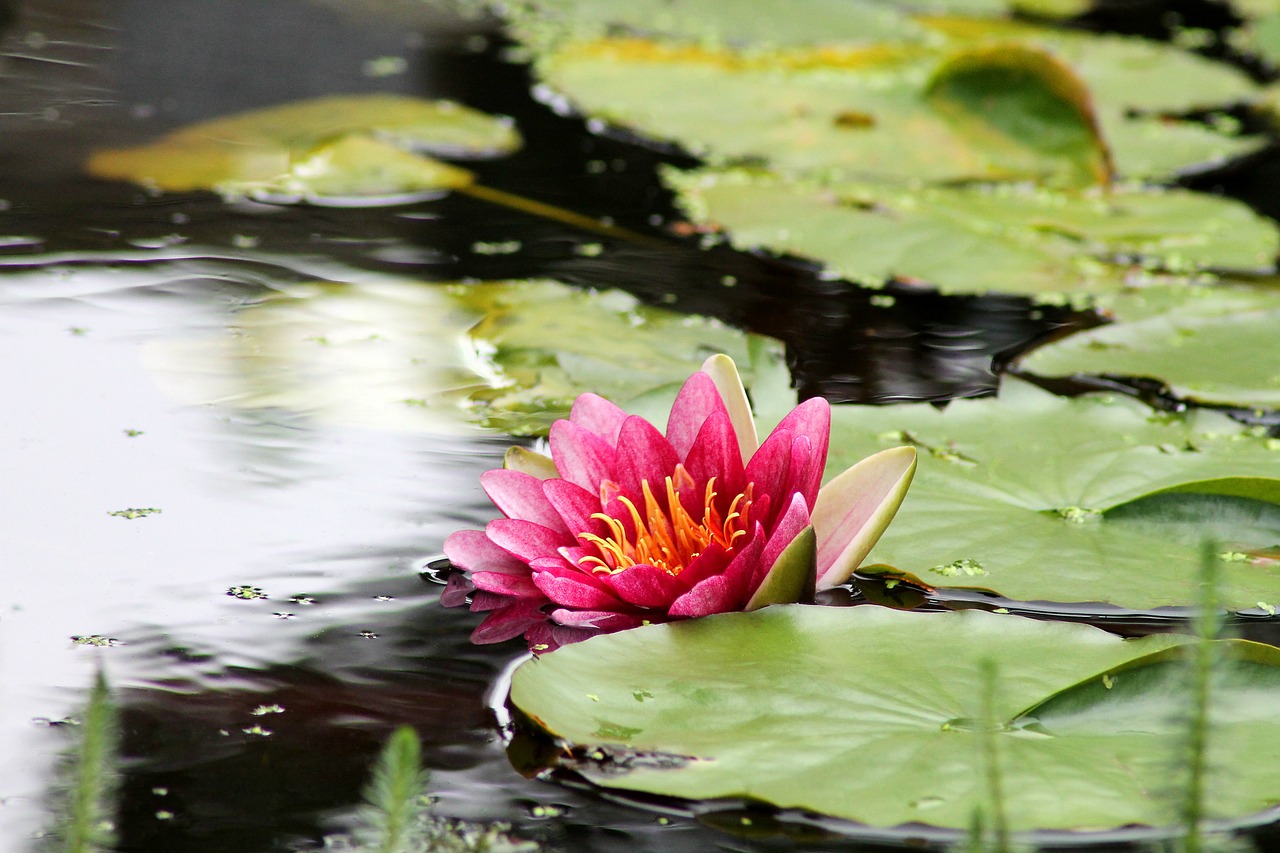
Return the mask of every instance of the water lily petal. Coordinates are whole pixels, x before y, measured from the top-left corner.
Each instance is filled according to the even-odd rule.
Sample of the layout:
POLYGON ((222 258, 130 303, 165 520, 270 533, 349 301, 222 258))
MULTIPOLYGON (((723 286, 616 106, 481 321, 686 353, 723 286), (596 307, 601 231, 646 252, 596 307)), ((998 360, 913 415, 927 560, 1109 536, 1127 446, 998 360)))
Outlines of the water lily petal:
POLYGON ((569 421, 559 420, 554 423, 550 431, 549 440, 552 456, 557 469, 562 477, 589 491, 595 491, 603 481, 614 478, 616 453, 612 445, 584 428, 569 421))
POLYGON ((581 577, 560 576, 550 571, 540 571, 533 574, 533 581, 546 597, 556 604, 570 608, 596 610, 606 609, 613 610, 624 608, 622 601, 613 595, 581 577))
POLYGON ((735 364, 729 356, 722 354, 716 354, 707 359, 700 370, 711 377, 726 408, 738 442, 743 466, 757 450, 760 444, 750 406, 745 390, 735 364))
POLYGON ((619 433, 619 446, 626 449, 617 459, 617 481, 623 492, 643 513, 644 505, 641 481, 647 481, 655 496, 661 500, 665 493, 665 479, 673 473, 680 459, 668 441, 655 427, 642 417, 632 416, 626 419, 619 433))
POLYGON ((519 519, 497 519, 487 523, 485 532, 488 538, 500 547, 527 564, 538 557, 557 555, 557 549, 568 541, 567 536, 537 524, 519 519))
POLYGON ((503 465, 505 469, 519 471, 530 475, 542 480, 560 476, 553 461, 549 456, 518 446, 512 446, 505 452, 503 465))
POLYGON ((739 443, 727 413, 713 412, 704 422, 686 458, 685 466, 696 483, 696 497, 701 500, 705 484, 712 478, 716 478, 716 491, 725 503, 742 492, 745 486, 744 465, 740 457, 739 443))
POLYGON ((514 573, 527 573, 528 569, 527 564, 500 547, 488 538, 484 532, 475 530, 460 530, 451 534, 444 543, 444 553, 452 565, 459 569, 514 573))
POLYGON ((536 598, 545 601, 545 597, 533 581, 531 574, 518 575, 487 572, 476 572, 471 576, 476 589, 511 597, 516 598, 536 598))
POLYGON ((812 601, 815 587, 817 542, 813 526, 805 528, 791 540, 771 566, 761 583, 745 606, 745 611, 752 611, 774 604, 784 604, 805 601, 812 601))
POLYGON ((677 597, 688 590, 689 586, 676 576, 650 565, 640 564, 617 573, 601 575, 599 579, 624 601, 632 605, 648 608, 665 608, 677 597))
POLYGON ((723 412, 727 415, 724 403, 711 376, 703 372, 696 372, 684 383, 673 404, 667 426, 667 438, 682 462, 687 457, 705 420, 714 412, 723 412))
POLYGON ((916 453, 913 447, 900 447, 882 451, 862 460, 825 485, 819 494, 811 516, 818 540, 817 569, 817 590, 826 589, 845 582, 873 546, 893 518, 905 495, 916 469, 916 453))
POLYGON ((564 521, 543 492, 543 481, 532 475, 509 469, 494 469, 480 475, 481 486, 496 506, 509 518, 523 519, 566 534, 571 532, 565 525, 564 521))
POLYGON ((566 645, 584 640, 599 633, 597 630, 585 629, 556 625, 549 622, 542 622, 533 626, 526 631, 525 635, 530 650, 538 654, 548 653, 566 645))
POLYGON ((553 479, 542 482, 542 491, 563 522, 568 531, 575 537, 582 533, 590 533, 601 535, 606 529, 604 524, 598 519, 591 518, 593 514, 601 512, 601 506, 598 496, 575 484, 563 479, 553 479))
POLYGON ((492 611, 472 633, 471 642, 479 644, 487 644, 501 642, 524 634, 532 627, 546 620, 546 616, 540 608, 544 601, 520 599, 492 611))
POLYGON ((707 578, 694 585, 691 590, 675 600, 667 612, 672 616, 689 618, 741 610, 746 600, 752 572, 762 553, 764 536, 758 531, 750 542, 736 554, 722 573, 707 578))
POLYGON ((752 580, 753 588, 760 584, 783 552, 800 532, 811 525, 809 507, 803 495, 795 492, 791 497, 781 517, 770 532, 762 554, 760 563, 752 580))
POLYGON ((460 606, 466 602, 466 597, 477 588, 471 581, 468 575, 462 572, 454 571, 449 576, 445 588, 441 593, 439 600, 442 606, 449 607, 460 606))
POLYGON ((616 447, 619 442, 619 431, 628 414, 613 403, 593 393, 583 393, 577 397, 571 409, 569 420, 616 447))
POLYGON ((686 589, 691 588, 706 578, 723 572, 732 558, 731 554, 718 544, 713 542, 706 547, 698 556, 692 560, 678 576, 679 580, 684 584, 686 589))
POLYGON ((644 624, 644 619, 635 615, 608 611, 594 611, 556 609, 549 614, 554 623, 567 627, 589 628, 597 631, 610 632, 638 627, 644 624))

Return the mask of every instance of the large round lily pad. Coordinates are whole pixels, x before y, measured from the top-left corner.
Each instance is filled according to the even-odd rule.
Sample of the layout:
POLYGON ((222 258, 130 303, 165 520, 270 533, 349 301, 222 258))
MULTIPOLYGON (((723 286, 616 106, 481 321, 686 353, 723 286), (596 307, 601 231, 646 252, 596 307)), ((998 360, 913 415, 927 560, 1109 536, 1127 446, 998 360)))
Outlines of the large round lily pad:
POLYGON ((154 346, 147 352, 151 368, 182 399, 261 411, 275 409, 325 420, 389 428, 448 431, 480 425, 515 434, 544 434, 556 418, 565 417, 576 395, 591 390, 621 403, 659 387, 676 387, 712 353, 725 352, 745 362, 746 336, 715 321, 646 306, 621 291, 588 292, 550 281, 485 282, 464 285, 367 276, 361 282, 296 285, 234 314, 229 333, 154 346))
MULTIPOLYGON (((1222 562, 1222 603, 1232 609, 1271 612, 1280 596, 1280 441, 1213 411, 1200 410, 1181 415, 1158 413, 1136 400, 1114 394, 1062 398, 1013 377, 1004 378, 997 398, 953 400, 943 410, 929 404, 835 406, 828 471, 833 473, 880 449, 906 443, 922 451, 913 484, 898 514, 865 562, 891 566, 939 589, 978 586, 1035 609, 1094 602, 1137 611, 1195 604, 1202 538, 1218 540, 1222 562)), ((752 394, 766 423, 794 403, 794 391, 759 368, 752 394)))
POLYGON ((1144 290, 1113 296, 1106 303, 1116 322, 1076 334, 1034 350, 1019 363, 1025 370, 1039 375, 1110 374, 1158 379, 1180 396, 1198 401, 1267 409, 1280 407, 1280 362, 1274 356, 1280 320, 1280 293, 1269 289, 1219 288, 1183 288, 1144 290))
POLYGON ((672 170, 667 175, 688 215, 699 224, 725 229, 734 245, 808 257, 851 280, 876 286, 891 276, 922 280, 952 294, 998 291, 1036 295, 1114 290, 1158 276, 1184 280, 1207 269, 1253 271, 1273 267, 1280 240, 1276 225, 1233 200, 1185 191, 1129 186, 1108 191, 1063 192, 1023 185, 923 187, 906 184, 837 183, 821 187, 745 170, 703 170, 685 173, 672 170))
MULTIPOLYGON (((745 798, 842 817, 880 828, 923 824, 958 829, 968 827, 977 808, 990 809, 985 741, 993 740, 1011 829, 1101 830, 1134 825, 1159 826, 1176 823, 1187 695, 1177 680, 1183 665, 1168 649, 1184 640, 1166 634, 1128 642, 1094 628, 976 612, 913 614, 872 607, 834 608, 787 605, 599 636, 520 665, 512 681, 511 702, 556 737, 622 757, 623 773, 588 763, 577 768, 598 786, 694 799, 745 798), (982 666, 997 671, 989 713, 983 714, 982 666)), ((1236 641, 1218 643, 1225 657, 1238 659, 1215 684, 1209 735, 1208 816, 1240 820, 1280 802, 1280 668, 1280 654, 1270 647, 1236 641)))

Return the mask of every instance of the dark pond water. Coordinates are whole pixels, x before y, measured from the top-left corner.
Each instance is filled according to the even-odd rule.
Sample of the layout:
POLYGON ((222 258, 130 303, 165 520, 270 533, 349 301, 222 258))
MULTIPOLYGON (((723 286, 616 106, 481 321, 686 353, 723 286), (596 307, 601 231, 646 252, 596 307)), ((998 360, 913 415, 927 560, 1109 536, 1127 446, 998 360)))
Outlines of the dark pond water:
MULTIPOLYGON (((487 695, 520 646, 474 647, 466 640, 476 618, 437 605, 437 589, 417 576, 453 529, 484 524, 491 511, 476 478, 498 462, 507 442, 495 437, 382 430, 280 410, 245 412, 223 405, 194 405, 171 393, 154 363, 177 342, 225 334, 236 311, 287 285, 321 276, 345 280, 392 275, 431 280, 551 277, 575 284, 624 288, 647 301, 710 316, 785 340, 798 388, 839 401, 940 400, 992 391, 994 360, 1076 319, 1010 298, 944 298, 902 286, 893 307, 877 306, 844 282, 822 280, 801 264, 750 256, 667 233, 674 214, 653 170, 682 156, 599 135, 531 98, 526 68, 510 58, 492 21, 445 16, 416 0, 33 0, 12 10, 4 35, 0 101, 0 385, 5 541, 0 624, 0 850, 30 850, 49 825, 53 767, 96 668, 104 667, 123 709, 120 848, 129 851, 259 851, 314 848, 349 824, 373 756, 392 727, 407 722, 420 732, 440 815, 514 824, 517 833, 569 851, 871 849, 867 841, 834 840, 812 823, 807 840, 775 835, 744 839, 713 827, 737 818, 664 816, 516 774, 495 728, 487 695), (85 179, 78 166, 93 146, 133 144, 190 121, 304 97, 370 90, 446 98, 515 117, 528 145, 514 158, 475 166, 484 184, 615 222, 658 239, 656 247, 612 240, 463 196, 384 210, 228 206, 209 194, 151 197, 132 187, 85 179), (387 55, 404 58, 402 74, 369 76, 367 62, 387 55), (479 255, 476 242, 521 243, 514 255, 479 255), (601 241, 605 251, 587 258, 576 248, 601 241), (109 514, 126 509, 160 510, 132 519, 109 514)), ((1211 177, 1266 205, 1251 178, 1236 175, 1211 177)), ((1104 23, 1124 29, 1140 18, 1120 16, 1104 23)))

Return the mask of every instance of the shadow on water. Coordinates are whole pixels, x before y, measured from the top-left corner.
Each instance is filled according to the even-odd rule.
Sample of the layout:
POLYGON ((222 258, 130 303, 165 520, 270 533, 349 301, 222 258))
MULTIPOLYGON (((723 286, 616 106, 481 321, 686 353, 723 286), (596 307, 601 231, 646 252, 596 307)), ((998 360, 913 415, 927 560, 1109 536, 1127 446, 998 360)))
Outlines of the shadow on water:
MULTIPOLYGON (((489 21, 425 15, 417 2, 313 0, 47 0, 19 5, 5 32, 6 77, 0 95, 0 196, 7 206, 0 250, 0 344, 40 392, 22 396, 0 439, 23 448, 22 482, 10 486, 22 576, 5 602, 6 670, 3 738, 21 746, 0 820, 30 832, 32 796, 54 738, 31 734, 31 717, 60 717, 83 686, 92 657, 102 658, 120 691, 123 725, 120 849, 132 851, 258 851, 312 848, 349 823, 369 766, 388 733, 403 722, 419 731, 440 814, 515 824, 516 832, 570 850, 877 849, 870 841, 839 841, 840 829, 794 819, 796 838, 768 812, 752 811, 754 824, 780 831, 752 839, 724 835, 742 815, 732 811, 682 820, 670 804, 617 805, 587 790, 546 784, 514 773, 491 717, 486 691, 521 648, 470 645, 471 614, 440 608, 415 573, 453 528, 482 525, 489 513, 475 480, 502 452, 492 440, 373 433, 314 423, 284 411, 232 414, 164 399, 137 367, 136 350, 148 340, 225 327, 234 310, 329 265, 436 281, 545 276, 584 286, 625 288, 647 302, 710 316, 784 340, 800 394, 842 401, 942 400, 992 392, 1000 359, 1039 338, 1095 319, 1013 297, 944 297, 904 282, 888 287, 891 304, 795 260, 741 253, 685 233, 655 170, 690 158, 601 134, 531 98, 529 76, 489 21), (229 205, 209 194, 152 196, 134 187, 86 179, 78 165, 93 146, 135 144, 183 123, 296 98, 373 90, 449 98, 515 118, 528 144, 513 158, 473 165, 482 184, 620 224, 661 241, 658 247, 628 244, 464 196, 382 210, 229 205), (405 73, 373 79, 364 64, 381 55, 405 58, 405 73), (93 653, 64 639, 94 630, 124 643, 93 653), (165 514, 131 521, 106 517, 106 511, 154 502, 165 514), (476 244, 515 240, 513 254, 485 255, 476 244), (225 594, 241 584, 266 591, 265 599, 225 594), (148 279, 149 262, 179 259, 148 279), (119 435, 136 426, 138 444, 119 435)), ((1203 178, 1259 200, 1246 174, 1203 178)), ((1113 30, 1132 19, 1107 3, 1113 30)))

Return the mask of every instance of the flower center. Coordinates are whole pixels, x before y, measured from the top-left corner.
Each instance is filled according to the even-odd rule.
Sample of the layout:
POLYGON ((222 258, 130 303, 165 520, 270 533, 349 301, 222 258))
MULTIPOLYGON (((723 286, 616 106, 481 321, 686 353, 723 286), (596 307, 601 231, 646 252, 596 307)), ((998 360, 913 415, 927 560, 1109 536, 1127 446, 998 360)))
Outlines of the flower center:
POLYGON ((751 483, 729 503, 727 513, 722 516, 716 505, 715 477, 710 479, 704 489, 702 519, 695 519, 685 508, 680 499, 681 487, 692 488, 692 479, 682 466, 677 466, 675 476, 665 477, 666 509, 655 498, 648 480, 642 480, 644 503, 643 513, 628 497, 619 496, 618 500, 627 508, 635 530, 634 537, 630 537, 623 522, 605 513, 592 514, 610 529, 606 537, 584 532, 577 535, 584 545, 598 552, 580 557, 579 565, 594 572, 617 573, 636 565, 648 564, 674 575, 678 574, 709 545, 713 542, 730 552, 738 539, 747 536, 753 488, 751 483))

